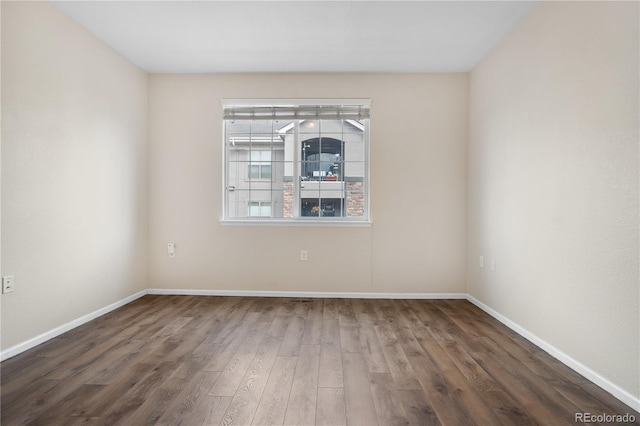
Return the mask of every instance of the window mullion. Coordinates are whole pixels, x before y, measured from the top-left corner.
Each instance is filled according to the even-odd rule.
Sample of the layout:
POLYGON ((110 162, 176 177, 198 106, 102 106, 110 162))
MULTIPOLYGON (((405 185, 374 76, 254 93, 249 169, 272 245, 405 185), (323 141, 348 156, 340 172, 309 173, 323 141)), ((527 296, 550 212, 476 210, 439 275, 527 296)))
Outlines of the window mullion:
POLYGON ((294 125, 293 160, 293 208, 293 218, 300 218, 300 206, 301 202, 300 195, 300 167, 301 165, 299 133, 299 121, 295 119, 294 125))
POLYGON ((224 160, 223 177, 224 186, 223 191, 223 195, 224 217, 230 217, 229 207, 230 203, 229 191, 229 160, 230 156, 229 147, 229 136, 228 128, 225 123, 223 131, 224 149, 223 156, 224 160))
POLYGON ((274 122, 272 119, 271 124, 271 128, 269 138, 270 138, 269 147, 269 171, 270 169, 269 178, 269 187, 270 211, 270 217, 274 216, 273 215, 273 207, 275 206, 274 191, 274 179, 273 181, 275 167, 274 166, 274 161, 276 157, 274 149, 274 122))
MULTIPOLYGON (((253 161, 253 124, 254 123, 250 122, 249 129, 249 168, 251 172, 251 170, 253 164, 252 159, 253 161)), ((250 202, 255 200, 253 198, 252 188, 253 180, 252 175, 250 171, 248 179, 248 199, 250 202)))
MULTIPOLYGON (((317 198, 318 206, 318 218, 322 217, 323 211, 323 196, 322 192, 323 186, 323 171, 322 167, 323 163, 323 131, 322 127, 323 121, 322 119, 318 119, 318 152, 319 158, 318 169, 320 169, 320 174, 318 184, 318 200, 317 198)), ((326 177, 326 171, 324 171, 324 177, 326 177)))
POLYGON ((342 196, 340 201, 341 205, 341 217, 347 217, 346 207, 347 189, 346 185, 345 172, 345 120, 341 120, 341 124, 340 128, 341 136, 339 165, 340 174, 341 182, 341 194, 342 196))

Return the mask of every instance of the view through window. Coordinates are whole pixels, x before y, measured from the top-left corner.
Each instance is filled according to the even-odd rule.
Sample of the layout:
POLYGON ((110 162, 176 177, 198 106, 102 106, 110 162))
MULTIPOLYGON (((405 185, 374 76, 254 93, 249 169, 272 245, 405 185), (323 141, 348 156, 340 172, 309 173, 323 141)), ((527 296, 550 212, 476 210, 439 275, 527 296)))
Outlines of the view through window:
POLYGON ((224 105, 224 137, 225 177, 224 218, 230 220, 251 220, 270 221, 287 220, 368 221, 368 147, 369 107, 368 102, 336 104, 322 104, 252 105, 232 103, 224 105))

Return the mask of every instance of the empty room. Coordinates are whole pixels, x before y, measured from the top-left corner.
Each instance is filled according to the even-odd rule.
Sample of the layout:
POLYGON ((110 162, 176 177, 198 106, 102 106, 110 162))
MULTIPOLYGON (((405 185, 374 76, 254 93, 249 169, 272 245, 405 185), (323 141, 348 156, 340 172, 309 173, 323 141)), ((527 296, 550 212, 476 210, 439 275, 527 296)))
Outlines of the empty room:
POLYGON ((0 421, 2 425, 475 425, 640 424, 640 1, 1 1, 1 169, 0 421))

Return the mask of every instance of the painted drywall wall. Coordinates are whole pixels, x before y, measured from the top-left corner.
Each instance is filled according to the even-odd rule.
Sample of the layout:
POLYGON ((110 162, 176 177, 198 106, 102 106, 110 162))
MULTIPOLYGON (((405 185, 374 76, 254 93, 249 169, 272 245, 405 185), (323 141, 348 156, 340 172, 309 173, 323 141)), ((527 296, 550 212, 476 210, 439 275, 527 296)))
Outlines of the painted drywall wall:
POLYGON ((634 397, 640 396, 639 226, 638 47, 638 2, 544 2, 491 54, 471 72, 468 162, 468 292, 474 297, 552 345, 634 397), (484 255, 485 268, 479 268, 479 256, 484 255), (496 271, 490 269, 491 258, 496 260, 496 271))
MULTIPOLYGON (((0 162, 0 223, 1 225, 2 213, 2 202, 1 191, 2 173, 1 160, 0 162)), ((2 269, 1 267, 2 263, 1 249, 2 245, 2 228, 0 225, 0 277, 2 269)), ((0 333, 2 329, 2 316, 1 312, 2 304, 2 300, 3 294, 0 289, 0 333)), ((1 41, 2 21, 2 4, 0 1, 0 39, 1 41)), ((1 101, 0 104, 0 130, 2 127, 2 113, 1 115, 2 108, 1 101)), ((2 53, 2 47, 0 41, 0 71, 1 73, 2 53)), ((0 159, 2 158, 1 149, 2 145, 1 130, 0 132, 0 159)), ((2 97, 2 89, 1 78, 0 81, 0 100, 2 97)), ((1 347, 1 340, 0 342, 0 349, 1 347)))
POLYGON ((146 288, 147 98, 147 75, 94 37, 48 2, 2 2, 2 275, 15 275, 15 292, 2 295, 2 346, 3 350, 124 298, 146 288))
POLYGON ((465 188, 468 84, 466 74, 413 74, 399 75, 377 74, 222 74, 218 75, 151 75, 149 110, 149 287, 163 289, 203 289, 288 291, 465 293, 465 188), (224 226, 219 223, 222 210, 222 119, 221 102, 222 98, 371 98, 371 208, 373 224, 370 228, 257 226, 224 226), (176 243, 176 258, 168 259, 166 247, 169 241, 176 243), (301 249, 308 250, 308 262, 299 261, 301 249))

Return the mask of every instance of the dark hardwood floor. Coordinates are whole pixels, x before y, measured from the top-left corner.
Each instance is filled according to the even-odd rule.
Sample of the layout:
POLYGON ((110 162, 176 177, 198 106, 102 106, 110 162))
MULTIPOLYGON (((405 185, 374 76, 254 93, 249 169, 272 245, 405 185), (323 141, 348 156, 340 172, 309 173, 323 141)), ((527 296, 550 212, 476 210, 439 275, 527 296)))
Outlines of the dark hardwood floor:
POLYGON ((8 360, 1 364, 1 425, 37 424, 46 425, 94 424, 99 425, 191 425, 212 424, 235 425, 368 425, 552 425, 575 424, 575 413, 634 415, 637 423, 640 415, 468 302, 455 300, 301 299, 182 296, 147 296, 8 360))

